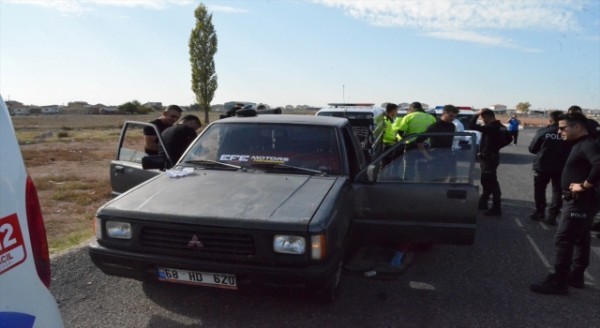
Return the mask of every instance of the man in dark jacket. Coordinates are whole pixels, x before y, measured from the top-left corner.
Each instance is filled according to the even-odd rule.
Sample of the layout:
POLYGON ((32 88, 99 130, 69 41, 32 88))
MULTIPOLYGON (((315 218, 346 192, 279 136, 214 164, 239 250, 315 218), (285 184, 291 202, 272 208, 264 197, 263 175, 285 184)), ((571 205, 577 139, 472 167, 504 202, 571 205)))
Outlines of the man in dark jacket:
POLYGON ((565 164, 561 178, 561 182, 564 198, 561 217, 558 223, 555 239, 554 273, 547 276, 543 282, 530 285, 530 290, 537 293, 548 294, 568 294, 568 286, 579 288, 584 288, 584 273, 589 264, 591 240, 590 230, 594 217, 600 206, 600 144, 588 134, 587 119, 583 114, 574 113, 560 117, 558 128, 564 140, 573 142, 573 146, 565 164))
MULTIPOLYGON (((586 117, 587 121, 588 134, 594 138, 599 138, 600 136, 600 125, 596 120, 588 118, 587 119, 586 117)), ((576 105, 572 105, 568 110, 567 114, 579 113, 583 115, 584 115, 581 107, 576 105)))
POLYGON ((529 217, 533 220, 540 220, 550 225, 556 225, 556 219, 560 212, 562 205, 562 193, 560 181, 562 171, 566 160, 571 150, 571 144, 563 140, 558 129, 558 120, 563 111, 552 111, 550 114, 550 124, 543 128, 539 129, 529 145, 529 152, 536 155, 533 162, 534 180, 534 197, 536 209, 529 217), (552 182, 552 195, 547 218, 545 214, 546 204, 546 191, 547 185, 552 182))
MULTIPOLYGON (((179 120, 181 116, 182 110, 179 106, 175 105, 169 105, 163 112, 160 118, 148 122, 156 126, 159 134, 179 120)), ((145 152, 149 155, 157 155, 159 150, 159 145, 158 138, 155 132, 155 130, 150 127, 144 127, 143 131, 144 137, 144 146, 145 152)))
POLYGON ((172 167, 172 164, 176 163, 190 144, 196 137, 197 135, 196 131, 201 127, 201 123, 198 117, 194 115, 185 115, 179 122, 164 130, 161 134, 161 138, 172 162, 171 165, 165 155, 165 150, 160 147, 159 152, 162 155, 168 169, 172 167))
POLYGON ((468 129, 480 131, 481 133, 480 151, 478 155, 480 161, 481 175, 482 194, 479 200, 479 204, 478 208, 485 211, 483 215, 490 216, 499 216, 502 214, 501 209, 501 191, 499 183, 497 179, 497 170, 500 158, 499 153, 501 146, 501 130, 506 128, 501 122, 496 119, 493 111, 487 108, 483 108, 475 114, 469 124, 468 129), (482 126, 477 124, 477 120, 481 115, 484 125, 482 126), (490 194, 492 197, 492 207, 488 210, 488 205, 490 194))

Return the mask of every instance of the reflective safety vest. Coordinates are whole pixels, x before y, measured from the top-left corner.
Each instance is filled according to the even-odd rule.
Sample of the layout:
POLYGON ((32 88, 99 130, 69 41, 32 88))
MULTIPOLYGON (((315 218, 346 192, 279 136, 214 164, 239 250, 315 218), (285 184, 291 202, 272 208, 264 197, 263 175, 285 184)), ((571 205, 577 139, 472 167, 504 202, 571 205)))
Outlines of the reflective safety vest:
POLYGON ((396 143, 397 142, 396 137, 397 131, 394 127, 393 121, 387 116, 385 116, 384 119, 385 128, 384 132, 383 139, 384 146, 390 146, 396 143))
MULTIPOLYGON (((432 115, 421 111, 416 111, 404 116, 401 120, 397 120, 394 124, 394 128, 396 132, 403 132, 407 136, 412 134, 421 133, 425 132, 429 126, 436 122, 436 118, 432 115)), ((399 135, 396 139, 400 140, 403 138, 399 135)))

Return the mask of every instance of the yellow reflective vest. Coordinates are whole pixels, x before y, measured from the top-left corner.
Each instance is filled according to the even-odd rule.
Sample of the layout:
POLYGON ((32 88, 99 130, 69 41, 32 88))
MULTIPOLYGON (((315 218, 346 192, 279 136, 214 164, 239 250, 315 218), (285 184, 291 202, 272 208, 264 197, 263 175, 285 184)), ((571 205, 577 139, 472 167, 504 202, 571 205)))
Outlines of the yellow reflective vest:
MULTIPOLYGON (((396 132, 400 132, 407 136, 412 134, 421 133, 425 132, 429 126, 436 122, 436 119, 433 115, 419 111, 409 113, 400 120, 396 120, 393 125, 396 132)), ((403 138, 399 135, 396 140, 400 140, 403 138)))

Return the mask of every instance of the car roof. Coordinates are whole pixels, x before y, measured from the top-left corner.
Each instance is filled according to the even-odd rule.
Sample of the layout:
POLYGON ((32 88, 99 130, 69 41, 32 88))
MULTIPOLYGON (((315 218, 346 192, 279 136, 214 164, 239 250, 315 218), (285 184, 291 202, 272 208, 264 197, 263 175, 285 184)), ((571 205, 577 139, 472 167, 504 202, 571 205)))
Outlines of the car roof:
POLYGON ((234 117, 226 118, 213 122, 213 124, 243 123, 260 123, 283 124, 313 125, 340 127, 344 125, 347 119, 334 117, 306 115, 282 114, 261 114, 261 115, 246 117, 234 117))
POLYGON ((316 113, 325 112, 363 112, 376 113, 380 113, 385 111, 383 108, 372 103, 329 103, 327 107, 322 108, 316 113))

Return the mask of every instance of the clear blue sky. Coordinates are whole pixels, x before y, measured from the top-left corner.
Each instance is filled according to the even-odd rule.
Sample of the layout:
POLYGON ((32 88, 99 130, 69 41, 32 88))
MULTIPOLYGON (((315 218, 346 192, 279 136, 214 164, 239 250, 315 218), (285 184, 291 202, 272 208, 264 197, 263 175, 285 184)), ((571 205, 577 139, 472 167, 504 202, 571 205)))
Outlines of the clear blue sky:
MULTIPOLYGON (((218 38, 218 50, 215 60, 219 86, 212 103, 217 104, 233 100, 263 102, 272 106, 299 105, 323 106, 329 102, 423 102, 433 106, 442 104, 469 105, 479 108, 501 103, 513 109, 518 102, 530 101, 533 109, 565 109, 574 104, 591 109, 600 109, 600 1, 502 0, 478 1, 423 0, 391 1, 380 0, 244 1, 201 1, 211 11, 218 38)), ((0 93, 3 98, 37 105, 66 104, 71 101, 85 101, 91 104, 119 105, 132 100, 188 105, 193 103, 188 46, 190 33, 195 24, 193 13, 200 1, 136 0, 0 0, 0 93)))

